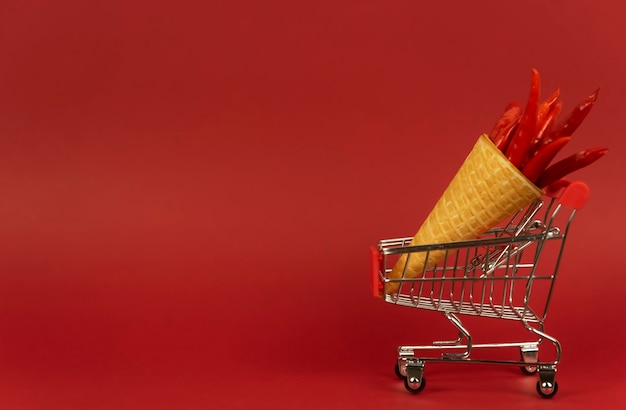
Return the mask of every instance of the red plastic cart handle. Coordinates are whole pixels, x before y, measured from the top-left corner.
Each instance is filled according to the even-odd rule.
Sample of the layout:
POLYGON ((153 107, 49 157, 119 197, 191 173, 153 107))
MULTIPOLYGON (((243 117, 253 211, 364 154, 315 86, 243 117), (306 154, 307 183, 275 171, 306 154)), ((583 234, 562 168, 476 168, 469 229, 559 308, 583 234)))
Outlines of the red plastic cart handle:
POLYGON ((380 280, 379 273, 380 265, 382 260, 382 256, 376 246, 370 246, 370 253, 371 275, 371 281, 370 283, 373 296, 377 298, 381 296, 383 290, 383 286, 380 280))
POLYGON ((585 183, 578 181, 574 182, 570 182, 566 180, 561 180, 552 184, 545 189, 547 195, 554 198, 558 199, 558 202, 564 206, 574 209, 579 210, 583 207, 590 195, 589 187, 585 183))

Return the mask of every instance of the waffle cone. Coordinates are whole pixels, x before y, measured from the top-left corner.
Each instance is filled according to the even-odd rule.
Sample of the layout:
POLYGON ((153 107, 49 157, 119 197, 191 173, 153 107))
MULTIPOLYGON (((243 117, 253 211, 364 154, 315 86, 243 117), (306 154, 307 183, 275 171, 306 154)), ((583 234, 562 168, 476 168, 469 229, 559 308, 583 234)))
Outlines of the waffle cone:
MULTIPOLYGON (((507 159, 486 135, 482 135, 478 140, 466 159, 411 241, 411 245, 424 245, 474 239, 535 200, 541 197, 543 192, 530 181, 514 166, 507 159)), ((421 277, 425 267, 430 268, 442 260, 445 255, 445 250, 430 251, 426 262, 426 252, 402 255, 388 276, 392 279, 421 277)), ((396 282, 389 282, 386 287, 386 293, 393 293, 400 285, 396 282)))

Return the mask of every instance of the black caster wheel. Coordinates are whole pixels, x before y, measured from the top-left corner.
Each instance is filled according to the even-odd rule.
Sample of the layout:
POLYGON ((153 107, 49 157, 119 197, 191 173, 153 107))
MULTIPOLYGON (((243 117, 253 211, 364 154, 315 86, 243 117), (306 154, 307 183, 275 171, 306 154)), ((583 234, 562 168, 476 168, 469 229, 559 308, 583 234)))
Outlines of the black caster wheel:
POLYGON ((556 381, 550 382, 542 382, 539 380, 536 385, 536 388, 539 395, 544 398, 552 398, 557 393, 558 389, 558 384, 556 381))
POLYGON ((406 367, 403 366, 401 370, 399 363, 397 361, 394 368, 394 372, 396 376, 400 379, 406 379, 406 367))
POLYGON ((408 376, 404 380, 404 384, 406 389, 411 393, 416 394, 420 392, 424 389, 426 385, 426 381, 425 377, 422 376, 421 380, 419 382, 413 381, 412 382, 408 376))
POLYGON ((521 372, 525 375, 533 375, 537 373, 538 369, 539 368, 535 365, 529 365, 525 366, 521 366, 520 368, 521 372))

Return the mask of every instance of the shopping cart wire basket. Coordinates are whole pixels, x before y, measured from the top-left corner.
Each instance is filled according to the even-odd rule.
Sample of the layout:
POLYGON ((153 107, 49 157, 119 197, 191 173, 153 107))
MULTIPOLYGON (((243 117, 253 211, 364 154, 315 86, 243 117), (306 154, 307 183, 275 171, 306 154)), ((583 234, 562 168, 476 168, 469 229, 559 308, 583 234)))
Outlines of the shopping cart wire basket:
POLYGON ((555 378, 557 366, 561 359, 561 343, 554 337, 545 332, 544 326, 568 232, 577 211, 581 209, 589 196, 589 188, 582 182, 561 181, 547 189, 545 197, 521 210, 502 226, 490 230, 475 240, 412 246, 410 237, 381 240, 377 245, 370 248, 372 288, 373 295, 395 305, 441 312, 458 332, 457 340, 436 341, 429 345, 398 346, 395 374, 403 380, 407 390, 413 393, 421 392, 427 383, 424 374, 425 363, 429 361, 487 363, 519 366, 524 374, 538 374, 537 391, 541 397, 551 398, 559 391, 555 378), (460 320, 462 315, 468 315, 520 322, 531 336, 529 340, 519 342, 473 343, 473 336, 460 320), (416 278, 391 278, 389 274, 401 255, 408 254, 407 260, 419 253, 425 254, 425 261, 432 251, 445 251, 443 259, 433 267, 426 263, 421 275, 416 278), (519 349, 518 357, 509 360, 478 358, 472 353, 487 349, 519 349), (539 361, 539 348, 542 343, 553 346, 551 360, 539 361))

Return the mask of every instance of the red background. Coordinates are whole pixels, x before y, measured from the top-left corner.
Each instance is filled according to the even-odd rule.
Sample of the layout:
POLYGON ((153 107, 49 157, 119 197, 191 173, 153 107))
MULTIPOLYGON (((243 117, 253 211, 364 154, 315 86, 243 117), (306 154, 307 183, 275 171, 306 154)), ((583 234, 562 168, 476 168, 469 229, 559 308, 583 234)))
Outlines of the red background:
MULTIPOLYGON (((620 401, 624 365, 622 242, 626 73, 624 3, 578 1, 326 1, 310 2, 266 1, 33 1, 3 2, 0 14, 0 406, 6 409, 65 409, 348 408, 473 405, 524 408, 613 407, 620 401), (575 175, 591 187, 592 197, 575 222, 546 327, 563 343, 564 355, 557 376, 561 389, 555 399, 543 402, 534 391, 535 380, 507 367, 427 365, 428 387, 417 397, 408 394, 392 372, 396 345, 454 336, 438 314, 392 306, 369 296, 368 248, 380 239, 413 234, 480 133, 487 132, 507 102, 526 99, 532 66, 542 73, 544 96, 560 85, 566 110, 601 85, 599 103, 566 150, 571 153, 590 146, 606 145, 612 152, 595 165, 575 175)), ((477 321, 473 330, 494 331, 501 323, 477 321)))

